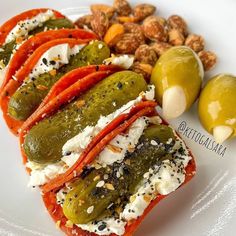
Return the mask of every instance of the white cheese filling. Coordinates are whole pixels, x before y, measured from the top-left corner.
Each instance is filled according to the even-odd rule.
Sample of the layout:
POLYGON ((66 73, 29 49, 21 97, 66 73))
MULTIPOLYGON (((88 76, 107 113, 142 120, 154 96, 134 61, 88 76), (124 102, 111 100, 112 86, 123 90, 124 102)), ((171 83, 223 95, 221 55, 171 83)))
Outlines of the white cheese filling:
POLYGON ((125 228, 126 222, 122 221, 123 220, 112 218, 106 218, 108 219, 104 219, 96 224, 92 222, 91 222, 87 224, 77 224, 77 226, 84 230, 91 232, 94 232, 99 235, 109 235, 112 233, 116 234, 117 235, 123 235, 125 232, 125 228), (101 226, 105 225, 104 226, 104 227, 101 226))
MULTIPOLYGON (((49 180, 54 178, 58 175, 65 172, 69 168, 78 160, 80 156, 83 151, 91 141, 94 136, 95 136, 113 120, 118 116, 125 113, 128 113, 132 107, 143 99, 144 97, 148 100, 154 100, 154 95, 155 87, 151 84, 148 91, 141 93, 136 99, 129 102, 123 106, 119 109, 105 117, 102 115, 95 126, 88 126, 80 133, 71 139, 66 142, 62 149, 62 157, 61 161, 55 164, 47 165, 39 165, 32 162, 28 161, 26 165, 28 167, 32 170, 30 175, 29 186, 37 186, 42 185, 48 182, 49 180)), ((136 135, 140 133, 144 125, 142 121, 139 121, 139 131, 135 131, 131 128, 132 137, 125 139, 127 138, 120 137, 122 140, 121 144, 124 145, 126 144, 126 150, 132 147, 129 144, 130 141, 132 145, 138 141, 136 135)), ((113 161, 115 162, 117 159, 122 160, 125 150, 122 150, 122 152, 114 155, 113 161)), ((108 151, 104 151, 104 157, 99 156, 101 160, 107 160, 108 151)), ((158 118, 152 120, 153 124, 156 121, 158 124, 158 118)))
MULTIPOLYGON (((175 144, 173 148, 174 151, 177 151, 176 154, 173 154, 174 158, 174 162, 169 160, 165 160, 159 165, 152 167, 148 172, 144 174, 144 180, 141 187, 139 187, 136 193, 131 197, 132 201, 126 205, 123 211, 120 215, 120 218, 126 221, 129 221, 138 217, 142 215, 144 211, 153 199, 155 199, 158 194, 167 195, 172 192, 176 190, 185 180, 185 168, 188 164, 191 159, 191 157, 184 143, 179 139, 177 139, 175 144), (184 151, 184 155, 179 154, 177 150, 182 147, 184 151)), ((156 143, 152 143, 152 145, 156 146, 156 143)))
POLYGON ((134 57, 126 54, 118 56, 112 55, 113 56, 107 59, 105 59, 103 63, 107 65, 111 64, 120 66, 121 67, 125 69, 128 69, 133 65, 134 61, 134 57))
POLYGON ((85 46, 83 45, 76 45, 72 48, 66 43, 63 44, 60 44, 52 47, 43 54, 37 63, 34 67, 32 71, 29 75, 29 78, 34 78, 40 75, 51 71, 52 70, 57 69, 63 65, 68 64, 71 57, 71 56, 75 55, 80 52, 80 50, 85 46))
POLYGON ((34 17, 30 19, 28 19, 18 22, 14 28, 10 31, 6 38, 5 43, 9 43, 14 40, 20 37, 24 37, 25 38, 27 37, 29 32, 34 29, 40 26, 45 22, 55 17, 55 16, 52 10, 47 10, 46 12, 40 13, 34 17))

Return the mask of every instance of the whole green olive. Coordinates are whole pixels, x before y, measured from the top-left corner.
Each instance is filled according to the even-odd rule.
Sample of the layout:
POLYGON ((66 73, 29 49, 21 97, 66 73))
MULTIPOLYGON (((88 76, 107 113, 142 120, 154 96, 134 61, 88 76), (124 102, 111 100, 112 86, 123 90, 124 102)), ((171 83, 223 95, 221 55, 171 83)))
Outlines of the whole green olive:
POLYGON ((199 94, 201 87, 203 77, 204 73, 202 64, 200 60, 193 50, 187 47, 183 46, 179 46, 177 47, 173 47, 165 52, 159 59, 156 64, 153 70, 151 78, 151 83, 155 85, 156 89, 156 98, 162 106, 163 110, 163 115, 167 118, 175 118, 181 115, 185 111, 190 108, 197 98, 199 94))
POLYGON ((202 124, 206 130, 214 136, 215 140, 219 143, 223 142, 230 137, 236 136, 236 82, 236 77, 228 74, 219 74, 211 79, 205 86, 201 93, 199 100, 198 109, 199 117, 202 124))

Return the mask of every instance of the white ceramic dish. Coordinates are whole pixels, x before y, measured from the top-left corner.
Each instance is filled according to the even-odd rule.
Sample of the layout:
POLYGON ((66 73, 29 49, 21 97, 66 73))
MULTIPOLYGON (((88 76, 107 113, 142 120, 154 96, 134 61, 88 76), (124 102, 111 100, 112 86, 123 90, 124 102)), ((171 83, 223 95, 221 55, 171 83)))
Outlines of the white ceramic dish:
MULTIPOLYGON (((170 122, 180 133, 195 155, 197 164, 197 175, 191 182, 161 202, 144 221, 135 235, 139 236, 143 235, 154 236, 158 235, 165 236, 187 235, 198 236, 215 236, 220 235, 235 236, 236 210, 236 139, 226 142, 219 153, 226 147, 223 157, 215 152, 208 149, 212 144, 204 145, 199 140, 213 139, 202 128, 198 120, 195 105, 192 109, 180 118, 170 122), (196 129, 195 138, 200 138, 197 142, 191 137, 196 129)), ((1 116, 0 118, 0 184, 1 188, 0 195, 0 235, 22 236, 35 235, 52 236, 63 235, 56 228, 46 211, 41 200, 38 190, 27 189, 27 182, 28 178, 22 165, 17 139, 9 133, 1 116)), ((191 30, 204 36, 207 43, 207 48, 216 52, 220 59, 214 70, 207 74, 205 80, 215 73, 226 72, 236 74, 236 44, 236 2, 232 0, 200 0, 196 1, 182 0, 175 1, 169 0, 147 1, 157 6, 158 14, 166 17, 174 13, 182 15, 187 21, 191 30)), ((21 1, 15 0, 1 1, 0 16, 0 24, 9 18, 27 9, 42 7, 51 7, 59 10, 73 19, 88 11, 89 4, 97 2, 110 3, 110 0, 89 0, 85 1, 71 0, 43 0, 37 1, 27 0, 21 1)), ((232 104, 232 109, 236 108, 236 104, 232 104)))

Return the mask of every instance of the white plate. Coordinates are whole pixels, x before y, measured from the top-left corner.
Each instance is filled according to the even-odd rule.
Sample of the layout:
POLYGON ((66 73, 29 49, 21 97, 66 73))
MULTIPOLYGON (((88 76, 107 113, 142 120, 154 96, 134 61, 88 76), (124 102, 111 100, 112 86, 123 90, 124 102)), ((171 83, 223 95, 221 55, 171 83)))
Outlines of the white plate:
MULTIPOLYGON (((225 143, 226 151, 223 157, 192 140, 193 131, 189 134, 191 128, 196 130, 199 135, 204 135, 204 140, 213 138, 202 129, 199 123, 195 106, 186 114, 171 123, 176 129, 184 130, 184 125, 188 133, 181 132, 184 139, 195 155, 197 164, 197 175, 191 182, 161 202, 144 221, 135 235, 140 236, 145 235, 152 236, 156 235, 169 236, 182 235, 203 236, 224 235, 231 236, 235 235, 236 209, 236 140, 232 140, 225 143)), ((0 235, 24 236, 33 235, 61 235, 48 215, 43 205, 38 191, 27 188, 27 175, 22 164, 17 139, 9 133, 1 116, 0 121, 0 184, 1 188, 0 195, 0 235)), ((171 0, 150 0, 146 2, 157 5, 158 14, 166 17, 174 13, 182 15, 187 21, 191 30, 204 36, 207 44, 207 48, 216 52, 220 58, 217 67, 205 77, 222 72, 236 73, 236 16, 235 12, 236 2, 232 0, 200 0, 196 1, 182 0, 175 1, 171 0)), ((42 7, 51 7, 59 10, 73 18, 87 11, 85 7, 92 3, 98 2, 111 3, 109 0, 92 1, 64 0, 57 1, 53 0, 42 0, 38 1, 26 0, 22 1, 16 0, 1 1, 0 15, 0 24, 10 17, 27 9, 42 7)), ((232 104, 232 109, 235 109, 236 104, 232 104)))

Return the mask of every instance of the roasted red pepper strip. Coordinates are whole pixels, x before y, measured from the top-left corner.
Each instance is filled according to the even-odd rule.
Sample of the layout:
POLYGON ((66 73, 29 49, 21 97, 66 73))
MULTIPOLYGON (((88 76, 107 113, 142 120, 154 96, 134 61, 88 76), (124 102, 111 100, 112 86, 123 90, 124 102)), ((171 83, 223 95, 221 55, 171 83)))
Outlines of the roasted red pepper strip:
MULTIPOLYGON (((20 141, 21 147, 24 142, 24 136, 33 125, 43 119, 45 113, 47 116, 51 114, 56 112, 61 105, 68 103, 69 100, 83 92, 84 92, 89 89, 93 86, 98 82, 105 78, 109 75, 119 70, 120 70, 120 68, 116 66, 102 66, 101 68, 102 70, 97 72, 90 73, 93 67, 94 68, 96 72, 96 65, 95 67, 90 66, 88 67, 84 67, 80 69, 81 70, 76 69, 78 77, 78 81, 70 86, 66 89, 65 84, 62 84, 62 89, 64 89, 62 93, 61 93, 55 97, 52 97, 52 100, 50 101, 42 108, 33 113, 31 117, 27 119, 27 120, 22 127, 21 130, 19 137, 20 137, 20 141), (82 78, 80 73, 84 74, 88 73, 88 75, 82 78), (111 69, 109 70, 104 70, 106 69, 111 69)), ((21 150, 23 158, 23 163, 26 163, 27 159, 27 158, 22 147, 21 150)), ((74 78, 73 76, 73 80, 74 82, 74 78)), ((55 87, 58 88, 58 86, 55 87)))
POLYGON ((68 38, 64 38, 62 39, 57 39, 44 44, 37 49, 28 59, 25 63, 23 67, 17 72, 14 78, 16 79, 11 79, 3 89, 3 90, 0 96, 0 105, 3 112, 3 115, 6 122, 11 131, 12 131, 16 136, 19 129, 22 125, 24 121, 20 121, 16 120, 9 116, 7 111, 8 109, 8 105, 10 98, 15 92, 29 74, 43 54, 45 52, 52 47, 60 44, 67 43, 72 47, 75 45, 80 44, 84 44, 88 43, 89 39, 88 40, 84 40, 68 38))
POLYGON ((81 174, 83 167, 91 163, 96 156, 101 152, 110 141, 120 133, 124 131, 137 119, 142 116, 147 115, 153 114, 155 111, 155 106, 158 105, 154 102, 139 102, 143 105, 137 105, 137 107, 133 110, 126 114, 122 114, 116 118, 102 130, 99 134, 94 137, 92 141, 83 152, 80 157, 73 166, 64 173, 60 175, 43 186, 42 187, 43 192, 48 192, 54 189, 58 189, 60 187, 65 183, 69 181, 75 177, 75 173, 77 175, 81 174), (137 111, 139 106, 142 110, 137 111), (133 114, 135 110, 136 114, 133 114))
MULTIPOLYGON (((4 44, 5 40, 7 36, 10 32, 16 25, 19 22, 28 19, 32 18, 41 13, 45 12, 50 9, 46 8, 40 8, 38 9, 34 9, 27 11, 24 12, 16 16, 15 16, 4 23, 0 28, 0 45, 4 44)), ((59 12, 55 10, 51 9, 54 12, 55 17, 58 18, 64 18, 66 17, 59 12)))
MULTIPOLYGON (((66 235, 75 235, 86 236, 94 236, 98 234, 88 232, 80 228, 75 225, 71 228, 66 227, 66 223, 67 219, 64 214, 61 206, 57 204, 56 199, 56 191, 51 191, 44 194, 43 197, 44 203, 54 221, 56 222, 60 221, 60 227, 62 231, 66 233, 66 235)), ((129 236, 133 234, 149 212, 153 209, 156 204, 157 204, 164 198, 169 195, 158 195, 149 205, 145 210, 142 216, 131 222, 129 222, 125 228, 125 236, 129 236)), ((192 158, 185 169, 186 173, 184 183, 180 187, 192 179, 195 174, 196 168, 195 161, 190 151, 192 158)), ((92 158, 93 160, 97 155, 98 153, 102 151, 104 145, 106 145, 109 139, 105 138, 101 140, 99 144, 94 147, 95 151, 90 153, 93 153, 90 157, 86 157, 86 159, 92 158)), ((119 126, 116 130, 117 132, 113 131, 113 133, 117 135, 123 131, 119 126), (118 128, 119 128, 119 132, 118 132, 118 128)), ((133 117, 128 121, 129 127, 135 120, 133 117), (132 118, 132 123, 131 121, 132 118)), ((86 160, 81 164, 87 165, 86 160)), ((137 112, 134 116, 138 116, 137 112)), ((141 110, 140 113, 141 114, 143 110, 141 110)), ((115 234, 110 234, 113 235, 115 234)))
POLYGON ((40 105, 39 109, 40 109, 62 92, 69 88, 72 85, 76 86, 76 84, 75 83, 86 76, 92 73, 100 71, 111 71, 116 72, 120 70, 121 70, 121 68, 115 65, 90 65, 92 66, 88 66, 75 69, 69 72, 58 81, 54 84, 52 88, 48 94, 40 105))
POLYGON ((29 56, 30 55, 39 47, 43 44, 48 42, 52 40, 63 38, 87 39, 97 39, 97 37, 94 33, 80 29, 61 29, 59 30, 51 30, 44 32, 39 33, 25 41, 15 53, 9 63, 4 80, 1 87, 1 88, 0 92, 5 86, 6 85, 25 62, 29 56))

